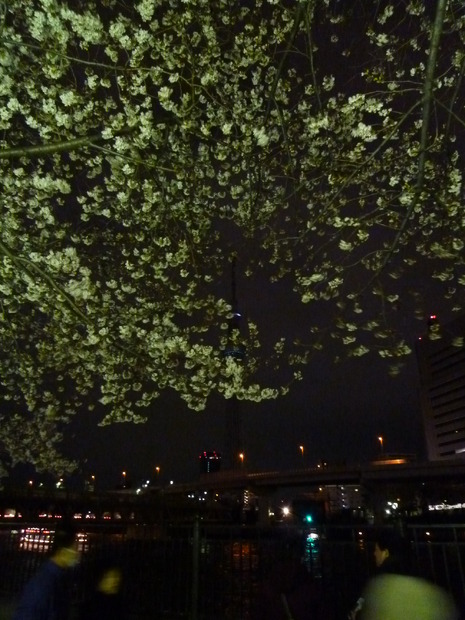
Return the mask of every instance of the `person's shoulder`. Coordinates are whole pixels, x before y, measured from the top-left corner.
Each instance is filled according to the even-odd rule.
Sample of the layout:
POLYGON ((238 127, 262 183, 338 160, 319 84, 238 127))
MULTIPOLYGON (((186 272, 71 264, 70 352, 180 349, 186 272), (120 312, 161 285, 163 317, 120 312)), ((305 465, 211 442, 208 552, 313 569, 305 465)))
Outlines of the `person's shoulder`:
POLYGON ((417 577, 395 574, 385 574, 374 578, 368 585, 364 593, 364 620, 374 620, 378 618, 402 618, 406 620, 456 620, 458 616, 455 605, 447 592, 436 585, 417 577))
POLYGON ((50 559, 43 564, 35 576, 35 580, 39 582, 50 580, 53 580, 62 576, 66 571, 50 559))
POLYGON ((50 582, 48 561, 39 568, 39 569, 29 580, 26 584, 21 595, 19 603, 13 615, 13 620, 29 620, 37 616, 37 610, 40 606, 50 588, 49 584, 50 582))
POLYGON ((380 576, 386 574, 407 574, 402 564, 398 558, 394 558, 390 556, 376 569, 375 575, 380 576))
POLYGON ((65 571, 51 561, 47 560, 39 569, 26 585, 25 587, 23 596, 29 597, 33 597, 34 593, 43 594, 48 588, 53 587, 52 584, 60 580, 65 571))

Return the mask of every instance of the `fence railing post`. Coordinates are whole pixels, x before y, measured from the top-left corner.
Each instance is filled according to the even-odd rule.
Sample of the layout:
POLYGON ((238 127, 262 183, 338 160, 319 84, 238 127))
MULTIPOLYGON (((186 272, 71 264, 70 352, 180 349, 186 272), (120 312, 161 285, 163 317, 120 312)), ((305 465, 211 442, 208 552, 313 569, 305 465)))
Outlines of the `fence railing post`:
POLYGON ((198 515, 197 515, 194 521, 193 527, 192 550, 192 571, 191 594, 191 599, 190 620, 197 620, 198 618, 199 579, 199 570, 200 548, 200 521, 198 515))

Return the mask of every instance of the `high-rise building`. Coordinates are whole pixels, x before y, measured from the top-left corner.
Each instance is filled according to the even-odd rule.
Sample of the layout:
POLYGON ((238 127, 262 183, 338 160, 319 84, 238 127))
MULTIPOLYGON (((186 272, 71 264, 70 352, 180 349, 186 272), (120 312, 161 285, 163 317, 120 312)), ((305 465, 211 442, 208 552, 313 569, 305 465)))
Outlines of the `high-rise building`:
POLYGON ((417 343, 416 349, 420 373, 422 410, 427 450, 429 461, 465 457, 465 316, 445 325, 440 325, 436 316, 432 315, 428 322, 428 332, 417 343))
POLYGON ((200 469, 201 473, 211 473, 219 471, 221 468, 221 455, 213 451, 205 451, 199 455, 200 469))

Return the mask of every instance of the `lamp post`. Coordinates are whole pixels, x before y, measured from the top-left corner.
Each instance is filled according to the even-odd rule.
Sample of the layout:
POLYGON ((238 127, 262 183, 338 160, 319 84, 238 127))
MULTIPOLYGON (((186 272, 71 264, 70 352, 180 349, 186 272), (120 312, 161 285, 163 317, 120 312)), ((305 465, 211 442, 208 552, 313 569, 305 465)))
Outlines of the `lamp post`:
POLYGON ((383 439, 383 436, 378 436, 378 440, 380 444, 380 449, 382 455, 384 451, 383 439))
POLYGON ((305 450, 303 445, 301 445, 300 444, 299 449, 301 453, 302 459, 302 464, 304 464, 304 456, 305 450))
POLYGON ((245 456, 243 452, 242 452, 238 454, 241 465, 241 468, 243 468, 244 460, 245 456))

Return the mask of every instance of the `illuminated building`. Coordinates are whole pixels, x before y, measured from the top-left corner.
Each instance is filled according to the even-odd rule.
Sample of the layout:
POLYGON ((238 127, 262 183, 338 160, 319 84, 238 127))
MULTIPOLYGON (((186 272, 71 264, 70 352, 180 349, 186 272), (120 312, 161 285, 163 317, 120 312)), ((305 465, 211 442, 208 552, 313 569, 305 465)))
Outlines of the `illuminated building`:
POLYGON ((432 461, 465 456, 465 348, 464 344, 465 326, 465 316, 445 325, 441 325, 433 314, 428 321, 428 333, 418 341, 416 347, 421 383, 421 401, 428 459, 432 461))
POLYGON ((199 455, 200 467, 201 473, 210 473, 219 471, 221 468, 221 456, 214 451, 205 451, 199 455))

